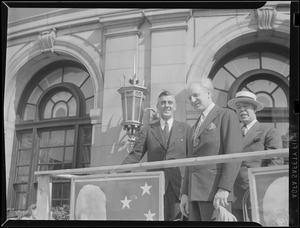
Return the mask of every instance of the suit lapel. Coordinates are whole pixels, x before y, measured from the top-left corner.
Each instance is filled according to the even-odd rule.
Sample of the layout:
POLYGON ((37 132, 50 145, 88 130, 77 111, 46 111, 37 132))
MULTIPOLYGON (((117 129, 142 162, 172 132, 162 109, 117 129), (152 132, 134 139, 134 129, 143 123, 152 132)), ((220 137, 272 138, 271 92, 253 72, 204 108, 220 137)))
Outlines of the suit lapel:
POLYGON ((178 136, 182 131, 182 130, 178 122, 174 120, 172 128, 170 137, 169 146, 175 141, 176 141, 176 140, 178 136))
POLYGON ((156 139, 161 145, 164 149, 167 149, 165 144, 164 141, 161 130, 160 125, 160 121, 157 122, 151 126, 151 131, 154 136, 156 139))
POLYGON ((261 132, 260 127, 260 123, 258 122, 256 122, 250 129, 245 136, 243 140, 243 144, 244 148, 261 132))
POLYGON ((203 131, 216 117, 219 113, 220 109, 216 104, 211 111, 209 113, 205 119, 203 123, 200 128, 199 133, 199 137, 203 131))

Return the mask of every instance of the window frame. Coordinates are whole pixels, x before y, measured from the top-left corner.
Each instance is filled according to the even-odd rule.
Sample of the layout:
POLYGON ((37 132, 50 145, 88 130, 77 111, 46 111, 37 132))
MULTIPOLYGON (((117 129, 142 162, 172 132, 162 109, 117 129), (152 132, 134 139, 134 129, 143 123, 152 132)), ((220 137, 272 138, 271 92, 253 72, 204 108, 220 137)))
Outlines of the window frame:
MULTIPOLYGON (((82 117, 86 107, 85 108, 84 96, 79 88, 72 84, 73 83, 62 82, 64 83, 57 84, 50 87, 46 90, 45 90, 43 94, 39 99, 37 103, 37 107, 35 118, 35 122, 38 121, 46 121, 43 116, 44 112, 46 106, 48 101, 50 100, 52 96, 59 92, 67 92, 71 93, 74 97, 76 101, 77 105, 77 108, 75 118, 82 117)), ((51 119, 56 119, 54 120, 63 119, 67 119, 72 117, 66 116, 68 117, 52 118, 48 118, 51 119)))
MULTIPOLYGON (((235 97, 236 92, 240 91, 246 84, 257 79, 262 79, 271 81, 281 86, 287 98, 287 108, 271 108, 267 107, 257 113, 257 117, 259 121, 264 122, 271 121, 272 117, 273 119, 279 122, 289 122, 289 110, 290 106, 289 95, 289 81, 288 79, 290 76, 285 77, 278 73, 269 69, 265 69, 261 68, 248 71, 236 77, 234 81, 226 92, 227 94, 227 101, 235 97), (266 76, 264 79, 262 75, 266 76), (279 111, 281 115, 279 115, 279 111)), ((242 46, 233 51, 230 52, 221 57, 214 65, 211 70, 208 77, 213 80, 215 76, 218 72, 225 64, 229 62, 235 58, 248 53, 258 53, 259 57, 260 65, 261 63, 262 53, 272 53, 277 55, 282 56, 289 60, 290 60, 290 51, 288 48, 278 44, 262 42, 258 42, 242 46)), ((217 89, 221 91, 223 90, 217 89)))
POLYGON ((246 53, 254 52, 258 52, 260 53, 264 52, 268 52, 283 56, 288 59, 290 59, 289 49, 283 46, 271 43, 260 42, 258 43, 254 43, 243 46, 238 48, 238 49, 228 53, 222 57, 219 61, 217 61, 210 72, 208 77, 212 79, 216 75, 220 68, 230 61, 236 57, 237 57, 246 53))
MULTIPOLYGON (((56 69, 68 67, 73 67, 78 68, 86 72, 88 72, 84 66, 83 66, 79 63, 69 60, 61 60, 52 63, 48 65, 40 70, 30 79, 25 88, 18 105, 16 113, 17 118, 16 119, 16 125, 22 123, 31 123, 36 121, 28 120, 21 120, 24 115, 25 110, 27 102, 33 90, 40 82, 42 80, 49 75, 49 73, 53 72, 53 69, 56 69)), ((67 90, 75 92, 79 88, 71 83, 67 82, 63 82, 58 84, 53 85, 53 89, 56 85, 65 84, 67 90), (71 86, 66 86, 69 85, 71 86)), ((89 115, 83 113, 81 114, 88 117, 89 115)), ((87 97, 86 100, 90 99, 92 97, 87 97)), ((45 95, 45 91, 49 89, 50 87, 43 92, 45 95)), ((37 118, 37 115, 35 115, 35 118, 37 118)), ((85 100, 84 97, 83 95, 83 100, 85 100)), ((84 80, 86 81, 88 78, 84 80)), ((63 71, 62 74, 64 73, 63 71)), ((82 112, 81 110, 79 111, 82 112)))
MULTIPOLYGON (((25 88, 18 105, 17 110, 17 116, 15 124, 15 128, 12 157, 11 168, 9 175, 8 196, 8 207, 14 208, 17 206, 16 197, 15 186, 21 183, 15 182, 17 160, 19 155, 19 145, 20 141, 18 137, 22 132, 31 131, 33 139, 31 151, 31 161, 29 165, 29 177, 27 182, 28 186, 26 201, 26 209, 33 203, 36 201, 37 183, 34 173, 37 169, 38 164, 39 142, 38 131, 48 129, 54 130, 60 128, 67 128, 71 127, 75 131, 74 136, 74 146, 72 168, 76 168, 80 166, 81 159, 80 150, 81 146, 80 132, 84 127, 88 126, 92 132, 93 127, 91 117, 86 112, 86 108, 85 101, 89 99, 84 97, 83 92, 75 85, 69 82, 62 82, 53 85, 43 91, 36 104, 35 120, 23 121, 19 118, 23 116, 27 101, 33 90, 40 81, 41 75, 44 78, 55 68, 59 69, 61 67, 76 67, 88 72, 83 66, 76 62, 74 62, 67 60, 69 61, 61 61, 50 64, 34 75, 25 88), (60 91, 67 91, 73 95, 77 103, 76 116, 45 119, 40 118, 47 101, 50 97, 60 91)), ((64 179, 62 183, 66 182, 64 179)), ((84 82, 89 78, 87 77, 84 82)))

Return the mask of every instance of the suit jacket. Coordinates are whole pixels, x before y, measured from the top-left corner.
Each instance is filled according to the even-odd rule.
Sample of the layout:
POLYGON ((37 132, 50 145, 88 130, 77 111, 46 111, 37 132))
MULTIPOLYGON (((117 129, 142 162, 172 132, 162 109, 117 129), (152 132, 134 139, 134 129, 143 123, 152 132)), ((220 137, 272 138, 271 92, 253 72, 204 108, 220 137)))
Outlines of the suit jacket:
MULTIPOLYGON (((281 138, 276 130, 272 128, 262 125, 257 121, 249 130, 243 139, 243 147, 242 152, 260 151, 264 150, 273 149, 277 149, 282 148, 282 142, 281 138)), ((242 162, 241 167, 236 179, 234 186, 234 194, 235 198, 233 208, 237 208, 242 209, 242 198, 249 185, 248 172, 248 168, 263 167, 272 165, 283 164, 284 160, 281 158, 274 158, 272 159, 259 159, 247 160, 242 162)))
MULTIPOLYGON (((174 120, 172 128, 170 132, 169 142, 168 145, 165 142, 160 124, 160 121, 155 122, 150 124, 142 129, 141 133, 138 140, 129 154, 125 159, 122 164, 138 163, 147 152, 147 162, 175 159, 186 158, 187 155, 186 150, 186 132, 188 132, 190 128, 188 124, 174 120)), ((174 191, 179 199, 182 175, 181 170, 177 167, 172 168, 161 169, 165 172, 165 178, 166 188, 169 183, 171 183, 174 191)))
MULTIPOLYGON (((236 153, 241 152, 242 146, 242 141, 241 130, 239 126, 239 121, 236 113, 229 109, 219 107, 216 104, 213 109, 208 114, 200 128, 199 140, 199 144, 193 147, 192 142, 192 135, 197 124, 194 125, 188 135, 188 157, 202 157, 206 156, 236 153)), ((241 163, 239 162, 233 162, 235 163, 213 164, 186 167, 181 190, 181 194, 185 194, 189 196, 189 201, 212 201, 219 187, 228 190, 230 193, 228 199, 230 202, 232 199, 232 193, 233 185, 241 163)))

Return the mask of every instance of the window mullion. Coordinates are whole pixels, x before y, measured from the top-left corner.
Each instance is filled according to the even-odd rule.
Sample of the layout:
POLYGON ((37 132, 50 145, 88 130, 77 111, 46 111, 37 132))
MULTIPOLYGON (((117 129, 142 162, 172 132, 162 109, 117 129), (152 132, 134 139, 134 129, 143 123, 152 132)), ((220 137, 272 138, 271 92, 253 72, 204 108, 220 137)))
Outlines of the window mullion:
POLYGON ((72 164, 72 167, 75 168, 79 167, 78 157, 79 159, 80 157, 80 155, 78 155, 78 151, 81 151, 78 149, 80 142, 79 144, 80 139, 79 138, 80 132, 78 132, 82 129, 80 129, 78 124, 75 125, 74 142, 74 152, 73 154, 74 156, 72 164))
POLYGON ((32 152, 31 161, 29 178, 28 183, 29 196, 28 197, 27 208, 32 202, 33 204, 36 200, 36 190, 34 189, 34 185, 36 178, 36 177, 34 174, 37 168, 38 152, 39 144, 37 128, 33 128, 33 137, 32 152))

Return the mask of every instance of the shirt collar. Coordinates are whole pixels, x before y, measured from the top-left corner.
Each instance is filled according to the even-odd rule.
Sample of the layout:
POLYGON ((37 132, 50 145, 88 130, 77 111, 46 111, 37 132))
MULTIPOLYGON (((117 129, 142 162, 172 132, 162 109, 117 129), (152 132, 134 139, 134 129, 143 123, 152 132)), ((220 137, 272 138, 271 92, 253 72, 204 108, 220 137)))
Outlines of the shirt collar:
MULTIPOLYGON (((172 126, 174 121, 174 118, 173 117, 167 120, 167 121, 169 125, 169 129, 171 129, 172 126)), ((165 123, 166 121, 161 118, 160 121, 160 125, 162 128, 163 129, 165 125, 165 123)))
POLYGON ((213 108, 215 105, 215 103, 211 103, 202 113, 203 113, 204 117, 206 117, 213 108))
MULTIPOLYGON (((246 125, 247 129, 249 130, 257 121, 257 119, 254 119, 253 121, 246 125)), ((243 126, 243 125, 242 124, 242 126, 243 126)))

